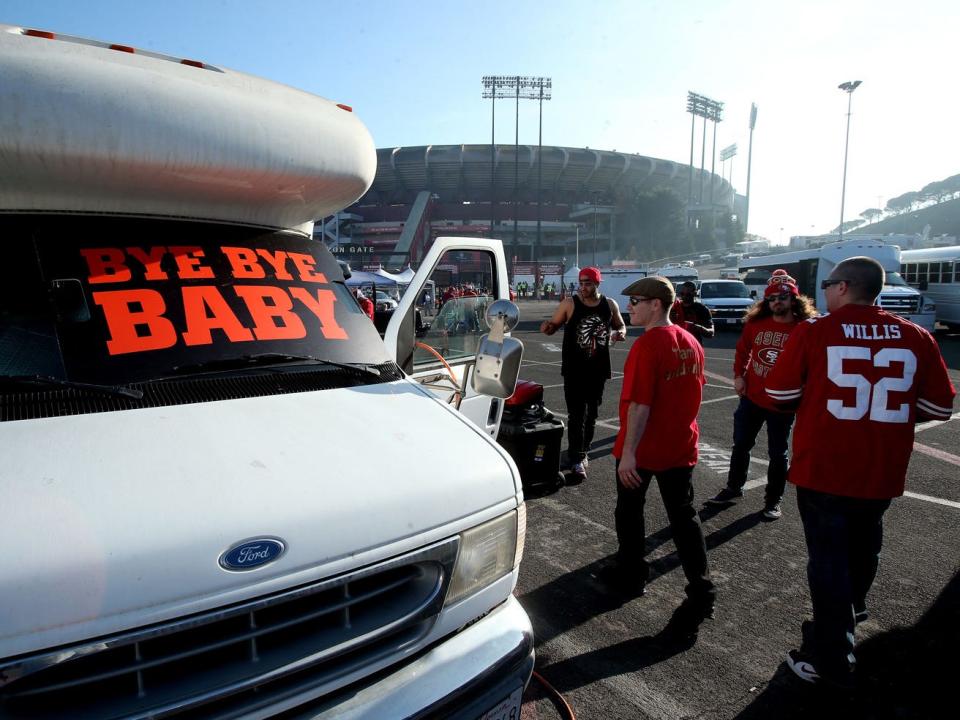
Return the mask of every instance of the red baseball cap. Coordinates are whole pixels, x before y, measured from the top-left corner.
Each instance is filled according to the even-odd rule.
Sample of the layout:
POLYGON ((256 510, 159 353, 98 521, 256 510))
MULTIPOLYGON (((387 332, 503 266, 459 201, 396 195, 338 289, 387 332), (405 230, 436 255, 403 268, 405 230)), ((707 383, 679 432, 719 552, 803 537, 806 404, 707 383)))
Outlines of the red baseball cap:
POLYGON ((601 283, 602 277, 599 269, 591 266, 581 269, 579 273, 579 280, 582 281, 586 280, 598 285, 601 283))

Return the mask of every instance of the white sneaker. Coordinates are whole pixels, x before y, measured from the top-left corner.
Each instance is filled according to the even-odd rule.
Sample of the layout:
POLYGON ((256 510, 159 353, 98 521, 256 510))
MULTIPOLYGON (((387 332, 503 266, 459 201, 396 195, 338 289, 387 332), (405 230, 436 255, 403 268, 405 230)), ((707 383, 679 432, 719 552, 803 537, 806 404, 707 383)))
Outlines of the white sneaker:
POLYGON ((581 463, 584 469, 586 469, 589 465, 589 458, 585 456, 581 463))
POLYGON ((581 462, 576 462, 572 467, 572 473, 580 477, 585 478, 586 474, 585 463, 581 462))

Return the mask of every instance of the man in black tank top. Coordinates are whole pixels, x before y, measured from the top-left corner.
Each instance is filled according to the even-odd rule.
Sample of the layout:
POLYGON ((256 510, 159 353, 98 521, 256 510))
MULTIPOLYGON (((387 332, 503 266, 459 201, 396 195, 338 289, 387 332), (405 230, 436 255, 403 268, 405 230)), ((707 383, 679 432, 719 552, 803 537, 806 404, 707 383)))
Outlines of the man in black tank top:
POLYGON ((587 453, 593 438, 595 425, 605 383, 611 376, 609 343, 626 339, 626 329, 617 302, 598 293, 602 275, 596 267, 588 267, 581 270, 579 276, 579 292, 561 301, 551 319, 543 322, 540 329, 545 335, 553 335, 560 327, 564 328, 561 358, 565 400, 568 414, 568 455, 574 475, 581 480, 586 477, 587 453))

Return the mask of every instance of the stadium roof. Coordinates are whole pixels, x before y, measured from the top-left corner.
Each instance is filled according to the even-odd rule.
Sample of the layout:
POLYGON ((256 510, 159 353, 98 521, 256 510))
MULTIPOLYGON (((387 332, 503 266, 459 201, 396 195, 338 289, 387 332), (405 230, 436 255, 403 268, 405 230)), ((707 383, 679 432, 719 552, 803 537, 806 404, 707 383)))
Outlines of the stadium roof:
MULTIPOLYGON (((611 202, 645 191, 661 188, 673 189, 681 198, 687 198, 689 182, 689 165, 667 160, 634 154, 583 148, 544 146, 542 150, 542 190, 544 203, 611 202)), ((410 204, 420 190, 435 193, 442 202, 489 202, 491 195, 491 145, 430 145, 414 147, 381 148, 377 150, 377 170, 374 184, 356 205, 410 204)), ((518 201, 524 203, 537 201, 538 171, 537 146, 521 145, 515 153, 515 145, 495 145, 493 193, 498 201, 512 201, 516 163, 518 201)), ((717 204, 733 205, 733 188, 721 176, 704 172, 704 201, 709 202, 711 178, 714 183, 714 199, 717 204)), ((694 167, 693 186, 694 194, 699 195, 700 170, 694 167)))

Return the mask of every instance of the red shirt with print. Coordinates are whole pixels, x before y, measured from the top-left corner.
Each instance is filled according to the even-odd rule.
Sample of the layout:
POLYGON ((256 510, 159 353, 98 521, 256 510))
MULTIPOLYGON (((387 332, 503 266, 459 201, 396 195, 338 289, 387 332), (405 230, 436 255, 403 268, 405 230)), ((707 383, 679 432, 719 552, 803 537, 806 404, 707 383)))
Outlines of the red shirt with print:
POLYGON ((795 485, 826 493, 850 497, 888 499, 902 495, 914 437, 914 422, 926 419, 949 420, 955 393, 936 342, 925 329, 874 306, 846 305, 835 312, 799 323, 767 379, 767 393, 779 403, 799 403, 789 478, 795 485))
POLYGON ((781 410, 766 392, 766 380, 793 329, 798 325, 796 320, 786 323, 779 322, 770 317, 746 322, 736 348, 733 370, 735 377, 743 377, 746 384, 746 397, 756 405, 769 410, 781 410))
POLYGON ((676 325, 650 328, 634 342, 625 363, 623 385, 619 406, 620 428, 613 451, 615 458, 622 458, 627 422, 627 412, 631 402, 650 406, 650 414, 636 452, 637 468, 653 471, 692 466, 697 463, 699 430, 697 420, 704 383, 704 353, 699 343, 690 333, 676 325))

